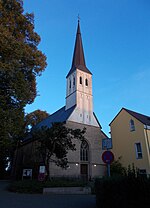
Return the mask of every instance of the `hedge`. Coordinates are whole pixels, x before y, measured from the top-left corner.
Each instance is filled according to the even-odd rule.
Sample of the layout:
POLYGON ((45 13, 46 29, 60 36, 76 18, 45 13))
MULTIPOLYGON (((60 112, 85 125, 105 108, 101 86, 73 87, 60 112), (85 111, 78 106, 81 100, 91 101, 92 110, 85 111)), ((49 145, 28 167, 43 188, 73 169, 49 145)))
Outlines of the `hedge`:
POLYGON ((109 177, 111 178, 97 179, 95 182, 96 200, 97 208, 135 208, 133 207, 139 208, 143 207, 145 208, 149 208, 150 206, 150 179, 144 178, 138 177, 140 178, 130 177, 109 177))

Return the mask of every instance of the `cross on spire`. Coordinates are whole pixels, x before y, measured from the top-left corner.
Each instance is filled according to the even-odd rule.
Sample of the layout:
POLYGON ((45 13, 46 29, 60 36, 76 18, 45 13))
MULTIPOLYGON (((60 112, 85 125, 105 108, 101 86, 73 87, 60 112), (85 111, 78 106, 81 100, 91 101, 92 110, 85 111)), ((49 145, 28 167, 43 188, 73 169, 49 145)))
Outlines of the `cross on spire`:
POLYGON ((81 20, 79 13, 77 17, 78 18, 78 22, 80 22, 80 18, 81 20))

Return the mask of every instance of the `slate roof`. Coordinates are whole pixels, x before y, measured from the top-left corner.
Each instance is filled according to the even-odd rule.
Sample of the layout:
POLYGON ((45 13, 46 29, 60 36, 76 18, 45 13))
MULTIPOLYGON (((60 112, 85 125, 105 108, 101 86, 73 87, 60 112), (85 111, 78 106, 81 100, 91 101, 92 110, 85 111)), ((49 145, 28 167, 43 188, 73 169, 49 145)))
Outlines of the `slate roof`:
POLYGON ((65 122, 69 117, 72 113, 76 106, 75 104, 74 106, 70 108, 67 110, 65 110, 65 106, 60 109, 54 113, 52 114, 42 121, 35 126, 34 126, 32 130, 34 131, 35 130, 42 127, 43 126, 49 127, 48 128, 52 126, 52 123, 57 122, 65 122))
POLYGON ((76 38, 74 50, 73 56, 71 69, 70 70, 66 77, 66 78, 78 68, 79 69, 82 71, 83 71, 87 73, 92 74, 86 66, 84 55, 84 52, 82 42, 80 27, 80 24, 78 20, 78 25, 77 29, 76 38))
POLYGON ((150 116, 148 116, 132 111, 125 108, 122 108, 129 113, 129 114, 133 116, 138 120, 143 123, 143 124, 148 125, 150 126, 150 116))
MULTIPOLYGON (((36 131, 37 130, 43 126, 45 126, 49 128, 52 126, 52 123, 59 122, 66 122, 67 120, 74 110, 76 106, 75 104, 74 106, 66 110, 65 111, 65 106, 64 106, 46 118, 33 127, 31 131, 23 140, 23 141, 22 145, 31 141, 32 139, 32 132, 36 131)), ((102 128, 94 112, 93 113, 93 114, 98 123, 100 127, 101 128, 102 128)), ((103 131, 102 133, 102 137, 106 138, 107 136, 103 131)))
POLYGON ((138 120, 145 125, 146 125, 150 126, 150 116, 149 116, 135 112, 125 108, 122 108, 119 112, 111 122, 109 125, 111 125, 111 124, 120 113, 123 109, 124 110, 134 117, 138 120))

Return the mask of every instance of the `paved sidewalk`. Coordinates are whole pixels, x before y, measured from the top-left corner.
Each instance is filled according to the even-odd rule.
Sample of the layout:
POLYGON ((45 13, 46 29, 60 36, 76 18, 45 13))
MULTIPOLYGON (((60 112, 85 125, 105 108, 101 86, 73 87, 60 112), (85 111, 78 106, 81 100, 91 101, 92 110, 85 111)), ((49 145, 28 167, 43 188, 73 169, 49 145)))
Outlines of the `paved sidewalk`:
POLYGON ((7 187, 8 182, 4 181, 0 181, 0 208, 94 208, 96 207, 95 196, 93 195, 51 195, 33 194, 27 194, 11 193, 5 190, 6 185, 7 187))

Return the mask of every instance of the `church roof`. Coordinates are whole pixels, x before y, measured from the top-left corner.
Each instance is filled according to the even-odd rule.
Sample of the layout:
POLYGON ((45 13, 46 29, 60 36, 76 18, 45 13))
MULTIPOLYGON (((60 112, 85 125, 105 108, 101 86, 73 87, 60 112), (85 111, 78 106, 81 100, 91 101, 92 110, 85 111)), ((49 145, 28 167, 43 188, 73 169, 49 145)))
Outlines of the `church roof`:
MULTIPOLYGON (((76 106, 75 104, 74 106, 73 106, 70 108, 66 110, 65 111, 65 106, 61 108, 46 118, 40 122, 32 128, 32 131, 36 130, 42 127, 43 126, 45 126, 49 128, 52 126, 52 123, 59 122, 66 122, 74 110, 76 106)), ((101 129, 101 126, 94 112, 93 113, 93 114, 97 121, 101 129)))
POLYGON ((42 121, 35 126, 34 126, 32 130, 34 131, 35 130, 42 127, 43 126, 49 127, 48 128, 52 126, 52 123, 59 122, 65 122, 69 117, 75 108, 76 106, 75 104, 74 106, 66 110, 65 111, 65 106, 60 109, 54 113, 52 114, 42 121))
MULTIPOLYGON (((39 129, 44 126, 50 128, 52 125, 52 123, 62 122, 66 122, 76 107, 76 105, 75 105, 70 108, 66 110, 65 111, 65 106, 61 108, 43 120, 34 126, 32 128, 31 132, 23 139, 23 143, 21 144, 27 143, 25 142, 30 142, 32 139, 32 132, 33 132, 39 129)), ((97 121, 101 129, 101 126, 94 112, 93 113, 93 114, 97 121)), ((104 137, 104 135, 101 136, 104 137)), ((105 138, 107 137, 106 135, 105 138)), ((102 134, 104 134, 103 132, 102 134)))
POLYGON ((77 69, 77 68, 80 69, 80 70, 90 74, 92 74, 86 66, 84 55, 84 52, 82 42, 80 27, 80 22, 78 21, 77 31, 76 35, 76 39, 75 44, 73 56, 71 69, 70 70, 66 77, 67 77, 77 69))

